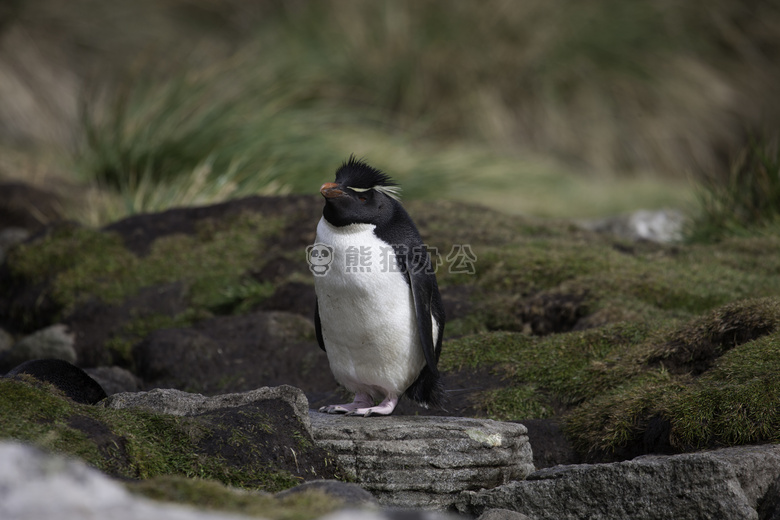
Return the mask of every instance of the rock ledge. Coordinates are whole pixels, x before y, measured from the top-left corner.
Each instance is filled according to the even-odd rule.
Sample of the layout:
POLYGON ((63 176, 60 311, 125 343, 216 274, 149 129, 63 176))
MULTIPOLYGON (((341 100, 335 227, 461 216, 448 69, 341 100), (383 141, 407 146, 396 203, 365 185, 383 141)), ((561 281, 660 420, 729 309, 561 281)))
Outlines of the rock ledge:
POLYGON ((516 480, 521 480, 534 471, 531 448, 524 425, 486 420, 449 417, 376 417, 366 418, 331 415, 310 411, 313 436, 318 445, 334 454, 342 467, 353 475, 361 486, 373 493, 381 504, 389 506, 447 509, 454 505, 460 491, 495 487, 516 480))

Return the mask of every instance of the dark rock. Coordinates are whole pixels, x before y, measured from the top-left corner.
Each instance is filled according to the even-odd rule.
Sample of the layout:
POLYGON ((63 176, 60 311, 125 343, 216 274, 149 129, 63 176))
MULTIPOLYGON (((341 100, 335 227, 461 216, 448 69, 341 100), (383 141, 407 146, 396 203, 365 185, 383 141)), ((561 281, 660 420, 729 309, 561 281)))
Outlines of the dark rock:
POLYGON ((378 502, 373 495, 358 485, 353 483, 348 483, 335 480, 312 480, 276 494, 277 499, 303 492, 315 490, 341 500, 349 507, 354 507, 377 506, 378 502))
POLYGON ((130 371, 117 366, 113 366, 105 367, 88 368, 84 370, 89 376, 99 383, 108 395, 125 392, 139 392, 142 388, 142 381, 130 371))
POLYGON ((25 362, 8 372, 5 377, 17 377, 23 374, 31 376, 39 380, 50 383, 60 390, 68 397, 79 403, 88 404, 94 404, 106 397, 106 393, 99 384, 81 369, 65 361, 57 359, 39 359, 25 362))
POLYGON ((81 364, 90 367, 128 362, 128 360, 119 358, 105 346, 111 340, 124 339, 124 328, 127 324, 147 317, 158 316, 173 317, 185 311, 187 307, 184 285, 180 283, 169 283, 141 289, 137 294, 121 303, 114 305, 107 304, 97 299, 92 299, 81 304, 63 320, 75 336, 75 348, 81 364))
POLYGON ((135 215, 106 226, 103 230, 119 233, 122 237, 127 248, 140 256, 147 254, 153 242, 161 237, 173 234, 194 234, 198 223, 207 219, 223 219, 248 211, 272 215, 284 214, 293 217, 291 221, 296 222, 282 234, 286 245, 304 246, 312 240, 314 235, 314 226, 321 211, 321 206, 317 197, 304 195, 292 195, 280 197, 249 197, 209 206, 171 209, 160 213, 135 215), (302 230, 301 223, 305 223, 306 231, 302 230))
POLYGON ((562 431, 558 421, 549 419, 531 419, 521 422, 528 430, 528 434, 532 449, 534 466, 538 469, 567 464, 575 464, 581 462, 571 443, 562 431))
POLYGON ((166 386, 193 390, 210 394, 234 391, 244 391, 252 388, 290 384, 306 391, 316 388, 336 388, 324 354, 316 345, 312 321, 296 314, 262 311, 247 315, 219 317, 204 321, 188 329, 170 329, 154 332, 143 342, 134 348, 134 356, 139 376, 143 378, 146 388, 166 386))
POLYGON ((761 502, 758 510, 759 520, 780 520, 780 477, 778 477, 768 490, 761 502))
POLYGON ((52 193, 23 183, 12 182, 0 183, 0 229, 13 227, 22 228, 31 232, 38 231, 50 223, 61 219, 62 213, 62 204, 58 196, 52 193))
POLYGON ((152 387, 179 388, 190 391, 212 392, 216 391, 215 384, 228 370, 228 362, 221 354, 220 345, 202 333, 191 329, 166 329, 153 332, 143 341, 132 349, 137 374, 152 387))

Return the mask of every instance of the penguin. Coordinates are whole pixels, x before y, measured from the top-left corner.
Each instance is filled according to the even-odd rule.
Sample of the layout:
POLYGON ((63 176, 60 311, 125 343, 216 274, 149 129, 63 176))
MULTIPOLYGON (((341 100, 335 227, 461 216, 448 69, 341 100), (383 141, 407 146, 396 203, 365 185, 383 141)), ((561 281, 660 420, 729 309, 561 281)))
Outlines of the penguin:
POLYGON ((443 389, 437 365, 441 350, 445 316, 435 274, 425 245, 414 223, 400 202, 400 187, 387 174, 351 156, 336 171, 335 182, 324 183, 319 190, 326 202, 316 230, 316 243, 332 251, 330 268, 314 278, 316 297, 314 319, 318 345, 326 352, 335 380, 356 395, 351 403, 324 406, 318 411, 358 416, 391 415, 403 395, 426 407, 442 405, 443 389))

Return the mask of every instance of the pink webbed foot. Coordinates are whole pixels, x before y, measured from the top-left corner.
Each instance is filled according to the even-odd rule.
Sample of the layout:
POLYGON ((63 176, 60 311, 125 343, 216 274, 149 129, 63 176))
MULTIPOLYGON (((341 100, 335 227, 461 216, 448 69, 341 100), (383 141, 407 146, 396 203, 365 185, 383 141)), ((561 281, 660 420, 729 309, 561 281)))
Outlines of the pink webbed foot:
POLYGON ((333 414, 350 414, 355 411, 361 409, 366 409, 374 404, 369 394, 357 393, 352 403, 344 404, 337 404, 324 406, 319 408, 319 412, 333 414))
POLYGON ((369 417, 373 415, 379 415, 386 416, 392 414, 398 403, 398 397, 389 396, 378 405, 362 408, 358 408, 347 413, 347 415, 369 417))

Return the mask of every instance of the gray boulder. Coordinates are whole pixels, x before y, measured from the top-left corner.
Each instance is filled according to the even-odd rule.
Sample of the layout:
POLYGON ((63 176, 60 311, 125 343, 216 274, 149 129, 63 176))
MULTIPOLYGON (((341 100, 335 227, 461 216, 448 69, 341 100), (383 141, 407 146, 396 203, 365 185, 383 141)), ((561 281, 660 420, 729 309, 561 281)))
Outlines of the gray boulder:
MULTIPOLYGON (((459 511, 476 515, 492 508, 504 508, 523 513, 537 519, 662 519, 691 520, 721 518, 758 520, 757 510, 780 475, 780 445, 738 447, 712 451, 669 456, 646 456, 621 463, 562 466, 542 470, 532 474, 524 481, 516 481, 496 488, 462 492, 456 505, 459 511)), ((762 511, 762 518, 771 518, 772 511, 762 511)))
POLYGON ((90 377, 99 383, 107 395, 111 395, 124 392, 137 392, 141 390, 141 380, 130 371, 121 367, 115 366, 100 366, 102 367, 88 368, 84 370, 90 377))
POLYGON ((388 506, 440 509, 449 509, 458 497, 457 492, 498 486, 514 480, 523 479, 534 470, 531 447, 528 441, 527 430, 523 425, 486 420, 446 417, 349 417, 312 412, 310 414, 315 443, 335 455, 341 466, 355 477, 358 483, 377 497, 380 504, 388 506))
POLYGON ((2 365, 7 366, 6 370, 21 364, 26 361, 37 359, 59 359, 75 365, 77 356, 74 346, 74 337, 63 324, 55 324, 22 338, 10 349, 4 353, 2 365))
POLYGON ((246 517, 217 513, 207 513, 184 507, 154 502, 130 494, 118 483, 80 461, 47 454, 35 448, 17 443, 5 442, 0 444, 0 502, 0 517, 4 520, 37 520, 41 519, 80 520, 87 518, 102 518, 116 520, 234 520, 246 517))

